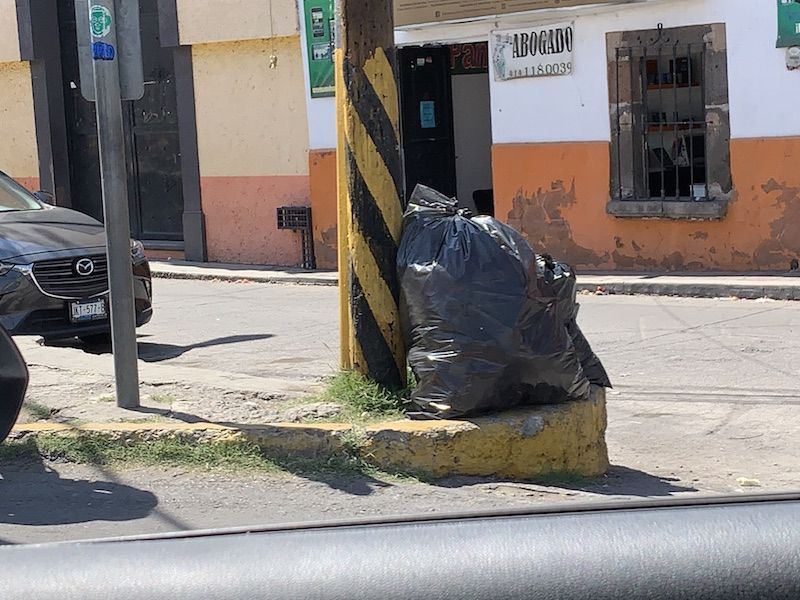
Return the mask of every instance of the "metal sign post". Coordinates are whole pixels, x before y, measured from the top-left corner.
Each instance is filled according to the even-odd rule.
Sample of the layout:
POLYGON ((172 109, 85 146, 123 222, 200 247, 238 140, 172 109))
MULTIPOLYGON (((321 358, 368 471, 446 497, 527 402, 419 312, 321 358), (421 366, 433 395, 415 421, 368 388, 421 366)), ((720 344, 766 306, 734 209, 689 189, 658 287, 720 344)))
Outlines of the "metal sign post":
POLYGON ((143 95, 143 82, 137 86, 136 73, 142 74, 141 49, 138 22, 138 2, 123 0, 115 7, 115 0, 77 0, 76 5, 79 39, 92 41, 87 47, 79 40, 84 68, 81 75, 91 75, 93 86, 88 86, 88 77, 82 77, 82 89, 85 96, 95 96, 96 104, 103 203, 107 244, 111 309, 112 340, 115 369, 117 405, 123 408, 136 408, 140 405, 135 316, 130 239, 130 230, 122 105, 121 73, 126 73, 128 93, 137 94, 140 87, 143 95), (118 28, 118 15, 120 24, 124 18, 126 29, 118 28), (90 60, 91 72, 86 68, 90 60))

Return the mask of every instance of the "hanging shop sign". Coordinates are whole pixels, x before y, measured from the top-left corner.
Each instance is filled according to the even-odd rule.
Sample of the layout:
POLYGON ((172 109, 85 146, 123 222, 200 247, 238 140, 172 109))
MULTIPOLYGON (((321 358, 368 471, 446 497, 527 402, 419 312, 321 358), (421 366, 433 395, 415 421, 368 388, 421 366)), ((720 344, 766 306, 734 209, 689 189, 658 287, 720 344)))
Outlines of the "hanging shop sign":
POLYGON ((491 53, 496 81, 503 81, 517 78, 572 75, 573 69, 574 23, 563 23, 516 30, 496 31, 491 34, 491 53))
POLYGON ((571 7, 583 5, 611 3, 616 0, 395 0, 394 4, 395 14, 395 26, 400 27, 410 25, 470 19, 544 9, 571 7))
POLYGON ((333 96, 335 91, 334 66, 335 32, 335 23, 334 0, 304 0, 304 7, 305 29, 308 60, 309 78, 312 97, 320 97, 333 96))
POLYGON ((796 0, 778 0, 778 34, 777 47, 782 48, 794 46, 800 46, 800 3, 796 0))

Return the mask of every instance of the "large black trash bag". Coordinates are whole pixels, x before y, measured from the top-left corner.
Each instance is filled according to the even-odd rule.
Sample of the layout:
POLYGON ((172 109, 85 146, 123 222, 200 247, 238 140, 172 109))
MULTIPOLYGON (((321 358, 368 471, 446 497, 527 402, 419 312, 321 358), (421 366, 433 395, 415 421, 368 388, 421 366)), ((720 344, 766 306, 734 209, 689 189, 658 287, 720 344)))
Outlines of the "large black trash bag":
POLYGON ((519 233, 489 216, 474 217, 458 207, 456 201, 420 184, 415 190, 404 218, 404 230, 398 254, 398 271, 401 288, 401 317, 411 366, 418 383, 411 399, 419 410, 410 415, 419 418, 456 418, 509 408, 522 404, 545 403, 587 399, 591 383, 610 386, 607 376, 576 324, 575 277, 569 268, 545 256, 537 256, 519 233))

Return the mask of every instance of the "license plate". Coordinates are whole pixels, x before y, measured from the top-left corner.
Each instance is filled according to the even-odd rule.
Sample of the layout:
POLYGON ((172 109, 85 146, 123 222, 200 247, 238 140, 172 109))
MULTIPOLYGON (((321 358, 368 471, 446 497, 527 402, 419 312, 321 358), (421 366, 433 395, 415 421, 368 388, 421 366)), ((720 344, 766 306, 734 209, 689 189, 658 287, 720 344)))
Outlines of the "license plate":
POLYGON ((76 323, 106 319, 108 316, 105 300, 101 298, 70 302, 70 318, 73 323, 76 323))

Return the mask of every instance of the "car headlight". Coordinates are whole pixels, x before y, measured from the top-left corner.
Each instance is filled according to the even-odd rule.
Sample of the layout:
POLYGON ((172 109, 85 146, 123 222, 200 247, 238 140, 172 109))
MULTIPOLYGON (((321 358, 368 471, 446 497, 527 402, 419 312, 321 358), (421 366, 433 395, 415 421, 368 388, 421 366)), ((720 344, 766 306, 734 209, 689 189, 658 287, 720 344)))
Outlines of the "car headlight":
POLYGON ((5 263, 0 262, 0 276, 4 276, 5 275, 13 269, 15 265, 11 264, 5 263))
POLYGON ((146 260, 145 249, 143 245, 140 241, 131 239, 131 255, 132 259, 135 264, 140 264, 146 260))

